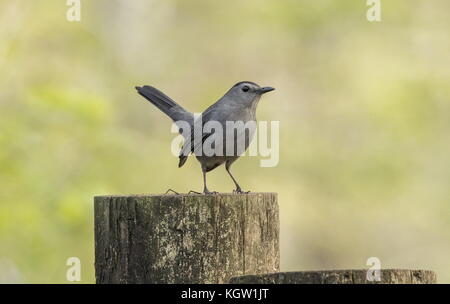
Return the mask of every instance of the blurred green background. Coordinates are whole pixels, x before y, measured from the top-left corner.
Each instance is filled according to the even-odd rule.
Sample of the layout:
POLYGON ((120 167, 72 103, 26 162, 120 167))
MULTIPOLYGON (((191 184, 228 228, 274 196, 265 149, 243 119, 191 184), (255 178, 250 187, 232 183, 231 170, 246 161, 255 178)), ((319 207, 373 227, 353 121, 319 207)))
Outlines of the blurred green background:
MULTIPOLYGON (((436 270, 440 282, 450 282, 450 32, 450 1, 399 0, 382 2, 382 22, 371 23, 366 20, 366 1, 321 1, 277 0, 266 1, 106 0, 82 0, 81 22, 67 22, 66 17, 67 5, 61 0, 17 1, 0 1, 0 282, 66 283, 67 257, 75 256, 82 260, 82 283, 94 282, 93 196, 102 194, 163 193, 170 187, 181 192, 203 189, 199 164, 191 158, 182 169, 177 169, 177 157, 170 155, 171 121, 134 92, 134 85, 150 84, 158 87, 190 110, 200 112, 238 81, 247 80, 276 87, 276 91, 265 96, 259 105, 258 119, 280 121, 280 164, 273 168, 260 168, 258 157, 246 157, 236 162, 233 172, 245 190, 278 192, 281 218, 281 266, 283 271, 346 268, 366 268, 367 257, 379 256, 383 268, 422 268, 436 270)), ((229 192, 234 186, 222 167, 209 174, 209 186, 214 190, 229 192)))

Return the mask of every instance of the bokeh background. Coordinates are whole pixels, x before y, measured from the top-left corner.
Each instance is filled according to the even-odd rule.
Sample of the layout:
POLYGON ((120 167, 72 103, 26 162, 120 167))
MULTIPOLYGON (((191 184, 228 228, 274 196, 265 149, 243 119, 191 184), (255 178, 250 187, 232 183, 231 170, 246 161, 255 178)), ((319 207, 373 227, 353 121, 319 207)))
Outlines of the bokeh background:
MULTIPOLYGON (((234 166, 234 174, 246 190, 278 192, 281 218, 281 266, 283 271, 346 268, 366 268, 367 257, 379 257, 383 267, 432 269, 436 271, 440 282, 450 283, 450 32, 450 1, 399 0, 382 2, 382 22, 369 23, 366 18, 366 1, 342 0, 301 1, 297 0, 246 1, 172 0, 82 0, 81 22, 67 22, 65 0, 0 0, 0 282, 66 283, 66 258, 76 256, 82 260, 82 283, 94 282, 93 196, 102 194, 163 193, 170 187, 180 192, 203 189, 199 164, 191 158, 182 169, 177 169, 177 158, 170 153, 170 144, 175 135, 170 132, 171 121, 136 93, 134 85, 150 84, 159 88, 192 111, 200 112, 238 81, 248 80, 278 88, 260 101, 258 119, 280 121, 280 162, 275 168, 260 168, 258 156, 242 158, 234 166)), ((222 167, 208 174, 210 189, 229 192, 234 186, 222 167)))

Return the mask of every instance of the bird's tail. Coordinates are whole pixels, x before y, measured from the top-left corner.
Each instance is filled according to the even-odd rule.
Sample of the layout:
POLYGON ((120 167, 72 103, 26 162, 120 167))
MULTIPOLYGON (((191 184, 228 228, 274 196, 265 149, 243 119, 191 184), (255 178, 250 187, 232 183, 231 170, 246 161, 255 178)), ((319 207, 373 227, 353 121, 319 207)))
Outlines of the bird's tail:
POLYGON ((174 121, 185 120, 192 115, 179 105, 173 100, 169 97, 157 89, 153 87, 146 85, 142 87, 135 87, 138 93, 149 101, 167 115, 174 121))
MULTIPOLYGON (((188 123, 192 127, 194 120, 194 115, 183 108, 179 105, 173 100, 169 97, 157 89, 153 87, 146 85, 142 87, 136 87, 137 92, 142 96, 171 118, 174 122, 178 122, 183 121, 188 123)), ((187 159, 187 155, 180 153, 179 167, 183 166, 187 159)), ((180 133, 185 137, 185 140, 190 140, 190 132, 182 133, 183 126, 179 125, 180 129, 180 133)))
POLYGON ((184 155, 180 155, 179 158, 179 162, 178 166, 179 168, 183 166, 187 160, 188 157, 184 155))

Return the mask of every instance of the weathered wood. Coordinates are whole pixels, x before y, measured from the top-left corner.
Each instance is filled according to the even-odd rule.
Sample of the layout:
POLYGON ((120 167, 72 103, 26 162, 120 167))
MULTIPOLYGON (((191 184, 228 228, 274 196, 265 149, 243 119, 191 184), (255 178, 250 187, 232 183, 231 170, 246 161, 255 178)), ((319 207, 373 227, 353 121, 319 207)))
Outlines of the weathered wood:
POLYGON ((95 196, 95 266, 97 283, 227 283, 231 277, 251 273, 265 273, 279 271, 279 221, 277 197, 276 193, 251 193, 247 194, 183 195, 95 196))
POLYGON ((230 283, 237 284, 375 284, 436 284, 436 276, 435 272, 428 270, 414 270, 392 269, 382 269, 380 277, 381 281, 377 282, 368 281, 366 278, 367 270, 340 270, 318 271, 287 272, 256 275, 248 275, 238 276, 231 278, 230 283))

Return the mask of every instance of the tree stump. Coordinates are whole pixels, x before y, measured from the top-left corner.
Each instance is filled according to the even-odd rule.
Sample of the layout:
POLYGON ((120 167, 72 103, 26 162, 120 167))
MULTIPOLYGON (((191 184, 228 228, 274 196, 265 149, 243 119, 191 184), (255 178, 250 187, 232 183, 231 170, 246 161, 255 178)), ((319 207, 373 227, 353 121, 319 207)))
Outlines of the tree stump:
POLYGON ((288 272, 253 275, 249 275, 239 276, 231 278, 230 283, 237 284, 375 284, 436 284, 436 275, 433 271, 427 270, 410 270, 388 269, 381 269, 380 274, 381 281, 368 281, 366 278, 367 270, 343 270, 313 271, 288 272))
POLYGON ((95 196, 95 266, 97 283, 227 283, 232 276, 254 273, 265 273, 279 271, 279 219, 277 197, 277 193, 251 193, 247 194, 182 195, 141 195, 119 196, 95 196))

